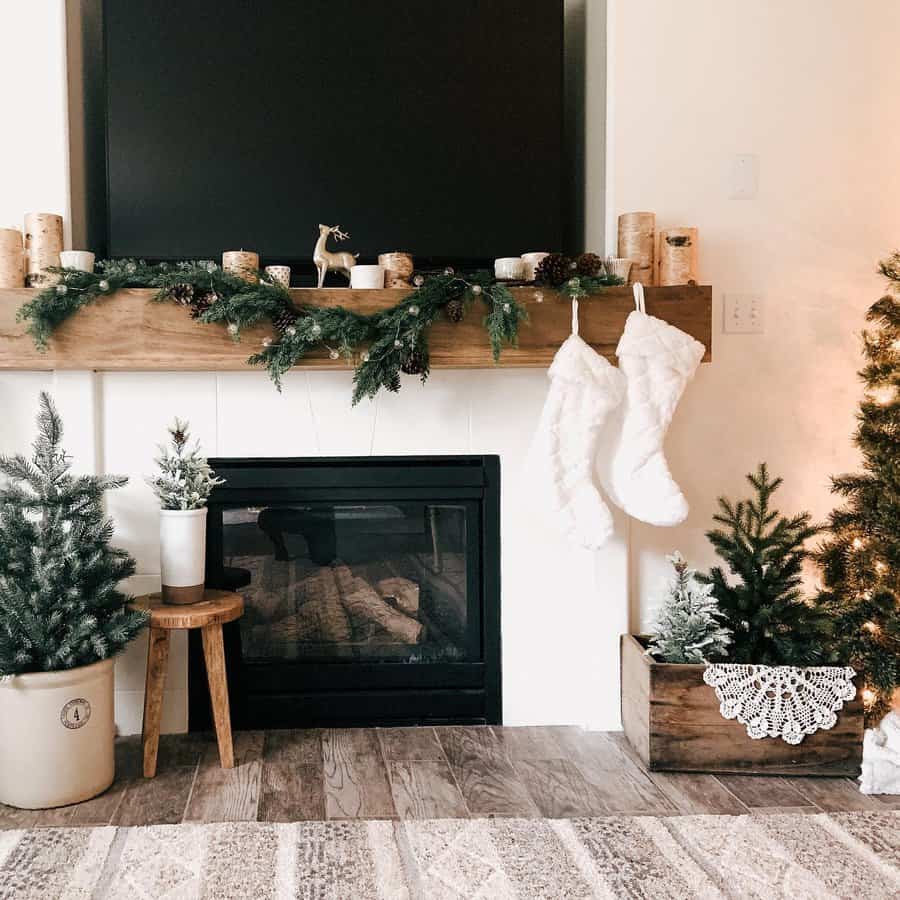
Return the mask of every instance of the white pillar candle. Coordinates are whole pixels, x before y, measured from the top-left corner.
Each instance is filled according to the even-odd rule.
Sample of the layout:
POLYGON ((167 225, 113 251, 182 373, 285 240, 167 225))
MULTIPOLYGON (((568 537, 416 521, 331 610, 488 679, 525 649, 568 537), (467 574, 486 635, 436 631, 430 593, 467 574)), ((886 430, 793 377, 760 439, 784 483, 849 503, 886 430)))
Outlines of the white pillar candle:
POLYGON ((241 250, 224 251, 222 258, 222 267, 224 271, 237 276, 251 283, 256 283, 258 279, 256 272, 259 266, 259 255, 255 252, 241 250))
POLYGON ((385 280, 385 269, 380 265, 359 265, 357 264, 350 269, 351 276, 350 283, 350 288, 361 289, 380 289, 384 288, 385 280))
POLYGON ((72 268, 83 272, 92 273, 94 270, 95 254, 89 251, 77 250, 69 250, 60 252, 61 266, 65 268, 72 268))
POLYGON ((525 263, 520 257, 496 258, 494 265, 495 277, 499 280, 524 280, 525 272, 525 263))
POLYGON ((25 265, 24 246, 22 232, 15 228, 0 228, 0 288, 20 288, 25 286, 25 265))
POLYGON ((291 270, 289 266, 273 265, 265 266, 265 272, 270 282, 274 284, 279 284, 285 288, 290 288, 290 282, 291 270))
POLYGON ((525 270, 525 280, 530 281, 535 281, 535 271, 540 262, 549 254, 546 252, 531 252, 523 254, 521 258, 524 264, 525 270))

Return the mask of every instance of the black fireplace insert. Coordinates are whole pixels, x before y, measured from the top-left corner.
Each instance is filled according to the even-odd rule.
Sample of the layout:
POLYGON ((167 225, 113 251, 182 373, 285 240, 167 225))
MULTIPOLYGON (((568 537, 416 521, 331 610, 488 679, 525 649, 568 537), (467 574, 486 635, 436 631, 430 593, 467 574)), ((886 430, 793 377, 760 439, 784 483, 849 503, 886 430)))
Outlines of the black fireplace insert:
MULTIPOLYGON (((210 497, 207 530, 207 586, 233 589, 245 596, 245 616, 224 628, 232 718, 237 728, 272 728, 347 725, 501 722, 500 611, 499 457, 480 455, 271 459, 211 459, 212 466, 226 481, 210 497)), ((211 726, 199 636, 191 632, 189 660, 189 720, 192 731, 211 726)))

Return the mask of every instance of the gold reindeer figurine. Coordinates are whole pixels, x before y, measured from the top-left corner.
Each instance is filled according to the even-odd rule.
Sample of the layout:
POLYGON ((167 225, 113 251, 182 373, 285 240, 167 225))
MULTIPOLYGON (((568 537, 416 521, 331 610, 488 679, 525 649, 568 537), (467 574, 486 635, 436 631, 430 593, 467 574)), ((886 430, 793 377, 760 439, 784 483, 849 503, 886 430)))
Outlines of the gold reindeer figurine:
POLYGON ((330 252, 326 247, 328 236, 334 234, 338 240, 343 241, 350 237, 349 234, 342 232, 339 225, 331 226, 319 224, 319 237, 315 246, 313 258, 318 272, 318 287, 322 288, 326 273, 330 270, 342 272, 350 280, 350 270, 355 264, 357 255, 349 252, 330 252))

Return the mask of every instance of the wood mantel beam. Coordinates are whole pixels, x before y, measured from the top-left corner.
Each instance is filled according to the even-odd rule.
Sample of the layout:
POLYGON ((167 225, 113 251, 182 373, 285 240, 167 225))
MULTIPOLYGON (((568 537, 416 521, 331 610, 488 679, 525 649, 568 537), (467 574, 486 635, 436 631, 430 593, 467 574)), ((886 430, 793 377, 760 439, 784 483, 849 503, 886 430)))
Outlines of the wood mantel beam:
MULTIPOLYGON (((245 371, 247 359, 271 332, 266 326, 245 330, 240 344, 232 341, 222 326, 201 324, 191 319, 186 309, 171 303, 154 303, 152 289, 123 290, 76 313, 53 336, 46 354, 38 351, 16 314, 20 306, 36 294, 32 289, 0 290, 0 370, 191 371, 245 371)), ((512 288, 517 298, 526 305, 531 320, 521 327, 519 348, 504 348, 499 364, 503 367, 540 368, 548 367, 557 349, 570 332, 571 305, 552 290, 543 289, 544 301, 537 303, 534 288, 512 288)), ((493 363, 479 303, 475 303, 460 324, 442 320, 432 326, 429 337, 432 368, 493 368, 493 363)), ((708 348, 703 361, 711 361, 711 286, 680 286, 645 289, 647 312, 673 324, 701 341, 708 348)), ((631 287, 610 288, 580 303, 580 334, 594 349, 611 360, 628 314, 634 308, 631 287)), ((410 292, 402 290, 300 289, 290 291, 296 303, 325 306, 344 306, 365 315, 392 306, 410 292)), ((315 369, 347 369, 347 360, 331 360, 324 349, 308 355, 299 366, 315 369)))

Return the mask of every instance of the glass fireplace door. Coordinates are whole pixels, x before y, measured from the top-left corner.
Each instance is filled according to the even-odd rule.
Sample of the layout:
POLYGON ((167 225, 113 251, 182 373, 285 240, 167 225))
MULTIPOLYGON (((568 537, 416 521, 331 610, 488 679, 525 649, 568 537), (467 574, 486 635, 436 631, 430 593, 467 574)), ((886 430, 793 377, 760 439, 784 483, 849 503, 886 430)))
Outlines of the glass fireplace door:
POLYGON ((246 611, 240 622, 241 655, 247 664, 283 662, 301 663, 382 662, 419 664, 472 662, 482 658, 478 561, 478 504, 473 501, 406 501, 310 502, 257 506, 229 505, 222 510, 222 563, 242 580, 246 611))

